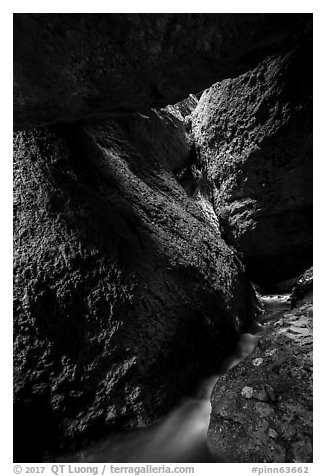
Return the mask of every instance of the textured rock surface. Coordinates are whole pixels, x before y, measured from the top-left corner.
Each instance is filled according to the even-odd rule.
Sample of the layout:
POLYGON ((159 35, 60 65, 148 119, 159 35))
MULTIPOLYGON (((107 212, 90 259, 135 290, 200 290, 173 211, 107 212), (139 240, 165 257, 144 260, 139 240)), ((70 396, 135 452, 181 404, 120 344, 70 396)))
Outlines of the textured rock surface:
POLYGON ((308 295, 312 295, 313 289, 313 269, 312 267, 305 271, 305 272, 293 287, 291 291, 290 301, 292 307, 296 307, 301 301, 303 299, 308 295))
POLYGON ((198 93, 197 95, 191 94, 188 97, 181 101, 173 105, 169 105, 165 108, 173 114, 180 118, 180 120, 185 120, 185 118, 191 114, 197 106, 198 105, 198 101, 202 93, 198 93))
POLYGON ((297 39, 308 23, 312 22, 312 14, 113 14, 33 14, 14 14, 14 110, 15 128, 22 129, 57 122, 79 120, 109 113, 114 115, 173 104, 192 93, 199 91, 224 78, 240 74, 285 42, 288 46, 297 39))
POLYGON ((171 106, 168 108, 159 110, 151 109, 142 114, 138 113, 118 120, 128 135, 129 138, 141 153, 146 156, 155 157, 156 160, 171 170, 174 171, 186 166, 193 157, 193 150, 192 143, 187 140, 187 136, 185 128, 184 118, 179 110, 191 112, 185 103, 184 108, 182 104, 179 106, 171 106))
POLYGON ((192 119, 192 133, 196 142, 197 160, 197 188, 204 188, 219 219, 221 230, 226 241, 242 253, 252 279, 260 284, 270 284, 297 276, 312 263, 312 93, 311 44, 309 35, 298 48, 280 56, 269 57, 253 70, 235 79, 229 79, 216 84, 202 95, 192 119))
POLYGON ((296 309, 286 312, 274 322, 270 323, 270 333, 263 338, 252 356, 218 380, 212 394, 212 411, 208 437, 211 450, 231 462, 272 463, 293 463, 312 462, 312 304, 309 300, 296 309))
POLYGON ((171 172, 149 155, 142 156, 115 122, 89 126, 45 129, 16 133, 14 144, 15 292, 14 296, 15 334, 15 461, 38 461, 46 449, 68 448, 72 441, 77 445, 115 426, 144 424, 170 408, 182 393, 218 365, 221 355, 233 344, 240 329, 249 320, 253 301, 252 289, 235 254, 220 239, 214 223, 208 220, 201 207, 188 197, 171 172))

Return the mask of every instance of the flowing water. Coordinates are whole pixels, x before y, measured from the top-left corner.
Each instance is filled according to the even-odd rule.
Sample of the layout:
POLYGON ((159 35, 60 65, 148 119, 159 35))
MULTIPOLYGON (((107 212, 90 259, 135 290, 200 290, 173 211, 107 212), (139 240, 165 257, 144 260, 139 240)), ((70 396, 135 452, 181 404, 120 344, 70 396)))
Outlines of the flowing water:
MULTIPOLYGON (((212 455, 207 447, 207 433, 211 411, 210 394, 219 375, 215 375, 201 383, 196 395, 190 398, 184 398, 169 414, 153 424, 145 428, 125 431, 93 443, 83 450, 73 455, 57 458, 58 461, 62 461, 90 463, 100 462, 125 463, 159 463, 223 462, 223 459, 212 455)), ((288 302, 289 295, 261 296, 266 312, 260 317, 259 322, 263 326, 257 328, 255 334, 246 333, 240 336, 237 346, 233 353, 225 359, 220 368, 220 373, 225 373, 252 353, 262 335, 267 331, 265 325, 280 317, 290 306, 288 302)))

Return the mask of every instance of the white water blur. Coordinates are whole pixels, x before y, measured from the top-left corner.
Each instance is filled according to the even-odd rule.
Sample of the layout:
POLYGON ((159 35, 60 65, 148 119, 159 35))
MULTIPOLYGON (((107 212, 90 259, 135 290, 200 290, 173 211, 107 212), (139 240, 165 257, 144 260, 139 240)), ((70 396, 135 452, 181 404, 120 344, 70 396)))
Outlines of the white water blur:
POLYGON ((211 409, 210 396, 212 390, 218 376, 217 375, 205 380, 200 386, 197 395, 191 398, 184 398, 168 415, 149 427, 121 432, 99 442, 94 443, 85 450, 73 456, 69 455, 68 460, 72 462, 124 462, 128 463, 152 462, 170 463, 177 462, 209 462, 220 461, 211 455, 207 446, 207 433, 211 409))
MULTIPOLYGON (((192 397, 183 398, 179 403, 169 414, 150 426, 143 428, 121 432, 89 446, 83 451, 73 456, 66 459, 71 462, 99 463, 103 462, 122 463, 183 463, 224 462, 223 458, 212 454, 207 445, 207 434, 211 410, 210 396, 216 381, 219 375, 214 375, 201 383, 196 394, 192 397)), ((258 336, 247 333, 240 337, 238 344, 233 354, 228 357, 222 364, 220 373, 225 373, 251 353, 253 352, 258 340, 258 336)))
MULTIPOLYGON (((210 396, 215 383, 220 375, 215 375, 202 382, 195 396, 182 399, 179 403, 169 414, 150 426, 118 433, 93 443, 81 452, 58 459, 58 461, 82 462, 143 463, 153 463, 157 462, 164 463, 186 462, 190 463, 213 462, 224 462, 222 457, 212 456, 207 445, 207 433, 211 411, 210 396)), ((223 361, 219 373, 226 373, 253 352, 259 340, 266 330, 258 325, 254 333, 246 333, 241 335, 233 353, 223 361)), ((267 312, 266 317, 262 316, 260 322, 268 321, 273 316, 277 317, 280 313, 289 308, 288 295, 271 295, 262 297, 267 312)))

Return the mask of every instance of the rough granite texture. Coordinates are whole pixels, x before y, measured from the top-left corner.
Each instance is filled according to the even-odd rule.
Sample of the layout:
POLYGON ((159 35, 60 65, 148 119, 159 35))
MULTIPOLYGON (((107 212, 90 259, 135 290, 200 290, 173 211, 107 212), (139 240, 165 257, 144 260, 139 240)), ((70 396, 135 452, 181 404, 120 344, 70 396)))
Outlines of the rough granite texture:
POLYGON ((278 56, 269 57, 251 71, 235 79, 228 79, 216 84, 204 92, 192 116, 192 134, 196 147, 196 163, 192 165, 192 182, 196 183, 196 194, 200 190, 206 194, 212 204, 219 221, 223 238, 240 252, 252 279, 260 285, 269 285, 297 276, 312 264, 312 86, 311 38, 309 34, 296 49, 278 56))
POLYGON ((284 313, 275 320, 269 323, 269 329, 252 355, 228 373, 218 379, 212 394, 212 411, 208 435, 210 450, 229 462, 268 463, 312 463, 312 409, 313 405, 312 386, 312 302, 308 299, 297 308, 284 313))
POLYGON ((237 76, 256 64, 268 54, 278 50, 284 45, 292 45, 312 21, 312 14, 168 14, 71 14, 15 13, 14 18, 14 123, 16 129, 24 129, 59 122, 99 117, 107 114, 116 115, 174 104, 192 93, 198 92, 227 77, 237 76))
POLYGON ((295 284, 292 289, 291 292, 290 302, 292 307, 296 307, 300 304, 302 299, 308 294, 312 294, 313 290, 313 266, 307 270, 305 272, 295 284))
POLYGON ((152 156, 142 154, 132 145, 123 129, 115 121, 90 125, 48 128, 15 133, 14 140, 14 325, 15 461, 41 461, 46 452, 76 448, 116 427, 142 425, 154 419, 172 407, 177 399, 217 366, 249 322, 255 306, 254 293, 237 256, 220 238, 218 230, 203 208, 188 197, 171 172, 152 156))
POLYGON ((193 159, 194 150, 192 142, 188 138, 185 128, 184 118, 179 110, 186 111, 188 101, 184 101, 184 105, 181 104, 163 109, 151 109, 142 114, 140 113, 135 113, 124 118, 120 118, 119 122, 126 132, 129 138, 137 148, 143 155, 153 157, 164 165, 170 170, 175 171, 184 167, 193 159))

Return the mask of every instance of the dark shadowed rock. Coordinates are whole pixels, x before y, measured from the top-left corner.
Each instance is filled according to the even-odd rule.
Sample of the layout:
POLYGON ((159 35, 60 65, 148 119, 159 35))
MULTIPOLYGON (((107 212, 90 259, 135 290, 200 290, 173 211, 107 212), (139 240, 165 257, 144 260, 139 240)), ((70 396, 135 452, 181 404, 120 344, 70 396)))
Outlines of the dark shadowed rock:
POLYGON ((285 313, 282 317, 270 324, 270 333, 263 338, 252 356, 218 380, 212 394, 212 411, 208 436, 211 451, 231 462, 270 463, 305 463, 312 462, 312 341, 312 302, 306 302, 296 309, 285 313))
POLYGON ((312 21, 312 14, 102 14, 59 14, 29 13, 14 15, 14 110, 15 128, 22 129, 58 122, 71 121, 102 116, 107 114, 116 115, 145 110, 151 107, 161 107, 178 102, 190 93, 196 93, 227 77, 239 75, 285 43, 290 46, 312 21))
POLYGON ((116 122, 101 124, 29 131, 16 133, 14 143, 15 192, 14 196, 15 352, 15 461, 39 461, 46 451, 75 447, 115 427, 142 425, 167 411, 183 393, 190 390, 202 378, 217 367, 221 358, 234 343, 240 330, 249 322, 255 296, 237 257, 220 238, 215 224, 209 220, 203 209, 187 196, 170 171, 150 155, 142 155, 116 122))
POLYGON ((253 70, 235 79, 229 79, 215 85, 203 94, 192 117, 192 132, 196 144, 198 188, 205 188, 219 220, 223 237, 241 253, 251 278, 259 284, 268 285, 300 275, 312 263, 312 81, 311 44, 309 36, 296 49, 278 56, 269 57, 253 70))

